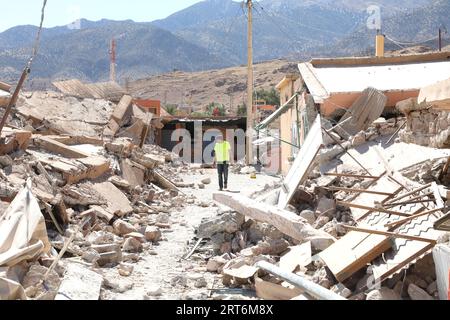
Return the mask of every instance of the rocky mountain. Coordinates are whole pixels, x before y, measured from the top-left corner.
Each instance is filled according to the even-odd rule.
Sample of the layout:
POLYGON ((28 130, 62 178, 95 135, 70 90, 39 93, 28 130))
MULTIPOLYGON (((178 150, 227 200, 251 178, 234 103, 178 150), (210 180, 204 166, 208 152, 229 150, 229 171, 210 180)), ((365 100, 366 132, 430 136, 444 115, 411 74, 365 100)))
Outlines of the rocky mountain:
MULTIPOLYGON (((136 79, 153 74, 171 71, 175 69, 190 71, 224 67, 228 64, 222 59, 213 55, 205 49, 187 41, 167 31, 149 24, 135 23, 131 21, 116 22, 104 20, 98 23, 82 21, 82 30, 70 30, 54 34, 58 32, 50 28, 44 31, 39 54, 34 63, 33 73, 34 77, 42 78, 63 79, 75 77, 83 80, 100 81, 108 79, 109 75, 109 51, 110 41, 113 36, 118 38, 117 53, 118 75, 121 79, 129 78, 136 79)), ((14 47, 0 51, 0 77, 8 79, 17 77, 28 59, 34 37, 22 37, 14 47)))
MULTIPOLYGON (((147 23, 137 23, 130 21, 81 21, 81 29, 75 30, 64 27, 48 28, 43 31, 39 57, 35 61, 32 76, 37 84, 41 78, 45 81, 75 77, 88 81, 103 81, 109 78, 109 43, 112 37, 117 38, 117 50, 118 76, 121 81, 137 79, 176 70, 189 71, 200 71, 242 64, 246 63, 246 14, 241 2, 229 0, 205 0, 161 20, 147 23)), ((356 55, 365 53, 373 42, 373 31, 368 31, 365 25, 368 15, 365 9, 375 1, 358 0, 262 0, 254 4, 254 53, 256 62, 282 58, 293 60, 305 59, 319 55, 356 55)), ((438 24, 448 22, 449 0, 401 0, 397 1, 375 0, 383 8, 384 28, 387 33, 396 39, 412 41, 422 40, 435 35, 438 24)), ((29 56, 37 29, 33 26, 17 26, 0 34, 0 79, 15 82, 29 56)))

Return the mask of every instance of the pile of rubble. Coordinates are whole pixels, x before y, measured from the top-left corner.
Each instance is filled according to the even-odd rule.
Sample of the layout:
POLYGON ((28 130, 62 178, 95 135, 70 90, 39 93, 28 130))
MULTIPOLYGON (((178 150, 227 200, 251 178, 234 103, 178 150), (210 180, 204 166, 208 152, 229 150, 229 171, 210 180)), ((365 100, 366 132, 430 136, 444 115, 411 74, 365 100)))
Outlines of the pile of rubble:
POLYGON ((3 145, 0 151, 0 195, 3 209, 0 218, 0 299, 99 299, 100 290, 104 285, 101 268, 117 268, 118 275, 129 276, 133 271, 133 262, 139 261, 142 254, 154 254, 153 246, 163 239, 162 229, 170 229, 170 213, 196 200, 185 195, 177 186, 183 186, 183 181, 177 178, 178 174, 190 170, 176 155, 148 143, 149 126, 157 125, 145 111, 136 107, 126 95, 118 105, 101 100, 79 100, 50 93, 34 93, 28 97, 22 97, 17 118, 11 119, 11 123, 23 124, 24 130, 7 127, 2 132, 3 145), (107 122, 121 123, 115 130, 110 130, 108 139, 100 137, 107 122), (142 123, 142 118, 147 120, 140 130, 129 130, 138 123, 142 123), (73 284, 80 283, 86 284, 85 289, 73 284))
MULTIPOLYGON (((198 229, 198 237, 208 239, 206 268, 210 272, 218 274, 224 286, 253 291, 258 298, 279 300, 294 299, 306 300, 317 298, 281 276, 262 268, 260 262, 265 261, 285 272, 299 276, 344 298, 355 300, 398 300, 402 299, 423 300, 439 299, 438 284, 444 280, 436 275, 436 266, 430 251, 450 241, 450 234, 433 229, 433 224, 447 212, 443 200, 448 198, 446 188, 450 154, 448 150, 440 150, 402 143, 396 136, 405 120, 378 118, 369 128, 344 138, 332 130, 325 132, 321 151, 312 160, 303 180, 297 175, 295 186, 303 181, 287 203, 280 204, 281 195, 291 186, 287 179, 280 189, 250 198, 222 193, 215 194, 214 199, 226 207, 219 207, 217 218, 203 222, 198 229)), ((313 142, 306 140, 304 149, 311 153, 313 142)), ((326 119, 321 119, 324 130, 333 128, 326 119)), ((299 153, 298 158, 308 159, 307 155, 299 153)), ((295 162, 292 170, 299 169, 295 162)), ((313 128, 309 134, 314 136, 313 128)))

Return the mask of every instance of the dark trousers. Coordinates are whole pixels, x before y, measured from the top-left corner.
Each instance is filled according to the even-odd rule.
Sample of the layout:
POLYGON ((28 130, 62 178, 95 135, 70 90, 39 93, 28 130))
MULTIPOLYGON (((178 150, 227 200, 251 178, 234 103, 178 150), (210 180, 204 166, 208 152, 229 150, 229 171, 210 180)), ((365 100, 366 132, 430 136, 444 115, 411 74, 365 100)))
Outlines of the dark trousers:
POLYGON ((228 184, 228 177, 229 167, 229 163, 227 162, 223 162, 225 163, 218 163, 217 166, 218 173, 219 179, 219 183, 220 189, 224 189, 224 184, 226 188, 228 184))

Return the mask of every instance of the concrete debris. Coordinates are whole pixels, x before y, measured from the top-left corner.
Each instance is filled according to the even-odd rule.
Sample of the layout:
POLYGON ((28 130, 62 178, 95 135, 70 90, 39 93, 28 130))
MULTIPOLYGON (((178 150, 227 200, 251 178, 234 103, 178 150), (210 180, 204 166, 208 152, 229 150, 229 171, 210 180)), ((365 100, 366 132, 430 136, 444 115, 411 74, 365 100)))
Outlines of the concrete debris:
MULTIPOLYGON (((393 97, 370 87, 345 104, 350 108, 341 119, 328 120, 317 114, 317 104, 308 105, 304 111, 308 115, 314 109, 315 122, 301 118, 312 125, 309 131, 301 127, 296 133, 302 145, 299 153, 288 152, 290 159, 279 159, 286 177, 283 181, 275 177, 260 191, 251 184, 234 186, 238 191, 211 193, 216 179, 207 165, 188 165, 176 155, 156 145, 167 138, 168 130, 162 130, 167 121, 160 111, 138 106, 136 100, 111 84, 85 85, 76 80, 57 83, 58 88, 72 96, 51 92, 35 92, 21 96, 9 125, 2 130, 0 150, 0 233, 13 236, 17 243, 0 240, 0 299, 93 300, 124 297, 130 291, 145 299, 170 297, 193 299, 234 298, 228 292, 251 293, 252 298, 312 300, 310 293, 280 279, 281 273, 263 267, 266 262, 290 275, 304 280, 334 297, 355 300, 424 300, 443 299, 448 292, 448 235, 434 225, 446 217, 445 203, 450 201, 450 113, 448 80, 423 89, 419 96, 398 102, 396 108, 403 116, 385 110, 393 97), (144 282, 145 270, 155 263, 173 273, 155 274, 144 282), (228 290, 226 294, 208 295, 210 285, 228 290), (186 246, 186 254, 171 247, 180 243, 186 246), (116 91, 112 97, 100 88, 116 91), (31 223, 32 233, 25 228, 31 223), (185 239, 186 233, 195 238, 185 239)), ((259 178, 266 175, 264 167, 262 172, 240 160, 230 168, 233 175, 242 174, 257 185, 259 178)), ((309 93, 296 100, 312 100, 309 93)), ((0 89, 9 91, 10 87, 0 82, 0 89)), ((186 128, 185 123, 177 124, 172 127, 186 128)), ((295 141, 292 135, 283 140, 295 141)))

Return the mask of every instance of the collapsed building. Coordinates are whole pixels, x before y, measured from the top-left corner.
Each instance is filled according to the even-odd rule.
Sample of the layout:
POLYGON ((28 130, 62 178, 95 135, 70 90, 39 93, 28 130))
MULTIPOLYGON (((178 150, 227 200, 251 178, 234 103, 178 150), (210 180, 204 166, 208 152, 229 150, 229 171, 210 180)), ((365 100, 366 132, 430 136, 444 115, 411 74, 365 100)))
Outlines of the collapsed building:
POLYGON ((287 75, 277 87, 281 93, 281 108, 258 126, 256 130, 265 131, 275 120, 280 119, 281 169, 285 176, 278 189, 250 198, 237 195, 215 194, 214 199, 239 214, 217 219, 225 229, 210 230, 208 221, 199 228, 199 236, 212 238, 219 254, 208 262, 208 270, 221 274, 225 286, 251 288, 262 299, 314 299, 389 300, 406 299, 419 300, 448 299, 449 244, 450 216, 447 209, 449 160, 450 152, 446 147, 448 123, 448 77, 450 73, 449 53, 383 58, 325 59, 299 65, 300 75, 287 75), (226 222, 235 224, 239 220, 239 227, 230 231, 226 222), (332 290, 323 292, 320 287, 332 290))

